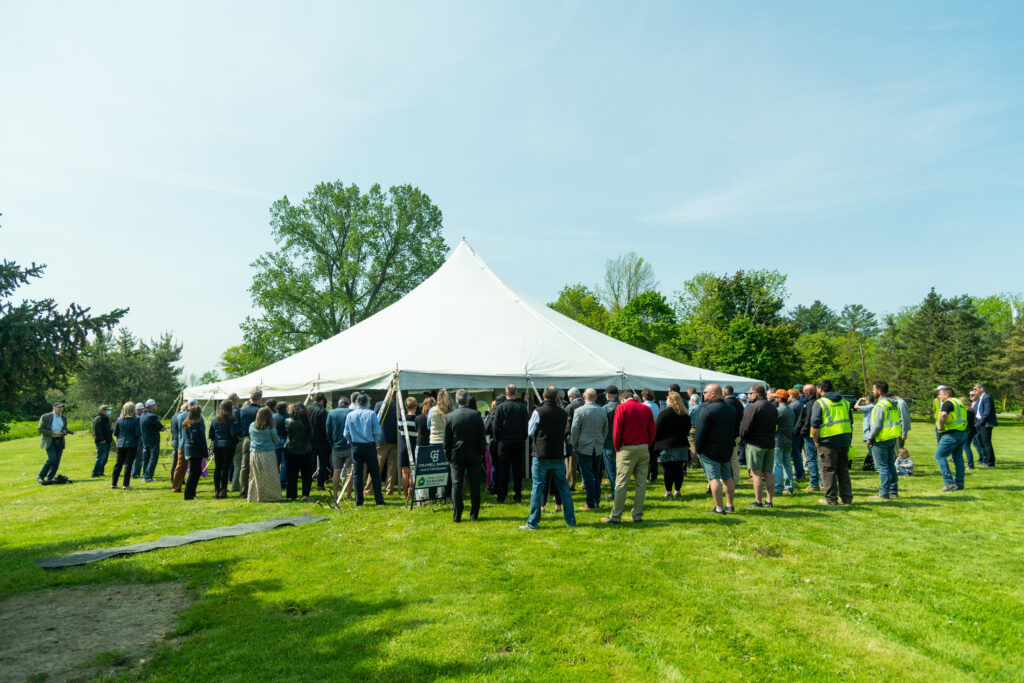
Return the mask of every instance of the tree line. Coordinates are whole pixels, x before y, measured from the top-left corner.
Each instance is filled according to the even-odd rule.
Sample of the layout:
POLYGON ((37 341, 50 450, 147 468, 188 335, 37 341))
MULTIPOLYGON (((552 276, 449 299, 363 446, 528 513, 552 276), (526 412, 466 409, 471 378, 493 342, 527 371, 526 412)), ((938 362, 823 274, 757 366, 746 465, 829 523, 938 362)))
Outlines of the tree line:
POLYGON ((859 303, 849 303, 837 312, 819 300, 787 310, 787 276, 776 270, 741 270, 734 273, 701 272, 681 283, 669 298, 660 291, 652 266, 634 252, 607 261, 603 283, 592 287, 581 283, 566 284, 550 307, 582 324, 643 349, 687 364, 765 380, 774 386, 788 387, 801 382, 829 379, 844 393, 862 395, 874 379, 886 379, 894 391, 930 407, 935 386, 942 381, 963 392, 976 381, 985 383, 993 395, 1004 398, 1008 409, 1024 405, 1024 323, 1014 323, 1009 295, 943 298, 931 288, 920 303, 880 317, 859 303))

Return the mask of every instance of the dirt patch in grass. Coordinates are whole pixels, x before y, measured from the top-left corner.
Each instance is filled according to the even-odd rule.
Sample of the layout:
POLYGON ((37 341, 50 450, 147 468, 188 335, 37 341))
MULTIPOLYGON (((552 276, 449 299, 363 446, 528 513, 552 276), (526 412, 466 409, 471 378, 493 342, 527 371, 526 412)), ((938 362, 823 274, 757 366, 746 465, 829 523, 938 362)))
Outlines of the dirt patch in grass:
POLYGON ((138 665, 140 659, 148 659, 158 642, 164 641, 176 627, 180 613, 193 602, 182 586, 172 583, 68 587, 44 590, 10 597, 0 604, 0 681, 45 680, 78 680, 91 678, 138 665))

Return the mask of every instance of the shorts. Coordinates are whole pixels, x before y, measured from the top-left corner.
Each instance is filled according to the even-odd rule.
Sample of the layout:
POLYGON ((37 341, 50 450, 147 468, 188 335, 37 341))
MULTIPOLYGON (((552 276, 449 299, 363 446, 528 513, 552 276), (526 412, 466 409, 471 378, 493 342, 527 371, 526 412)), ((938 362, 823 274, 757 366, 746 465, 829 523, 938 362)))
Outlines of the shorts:
POLYGON ((734 478, 730 461, 722 462, 718 462, 710 459, 703 455, 698 454, 698 457, 708 480, 717 479, 726 480, 734 478))
POLYGON ((774 448, 762 448, 749 444, 745 444, 746 451, 747 467, 756 472, 771 472, 774 467, 774 448))
POLYGON ((341 471, 347 461, 351 459, 351 449, 347 449, 342 451, 332 451, 331 456, 333 470, 341 471))

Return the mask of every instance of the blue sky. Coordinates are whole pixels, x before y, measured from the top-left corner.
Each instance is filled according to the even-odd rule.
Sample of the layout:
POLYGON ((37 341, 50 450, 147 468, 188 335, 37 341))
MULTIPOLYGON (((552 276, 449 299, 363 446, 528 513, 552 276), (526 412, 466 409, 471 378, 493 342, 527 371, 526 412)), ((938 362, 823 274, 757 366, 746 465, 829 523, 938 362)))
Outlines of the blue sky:
POLYGON ((213 369, 222 350, 240 341, 239 323, 249 312, 250 261, 271 247, 268 206, 283 194, 299 201, 318 181, 417 185, 442 209, 450 246, 464 236, 497 273, 536 298, 550 302, 565 282, 598 283, 605 259, 632 249, 651 261, 667 295, 696 272, 776 267, 789 275, 790 306, 819 298, 836 308, 855 301, 881 313, 918 302, 932 285, 945 295, 1020 291, 1024 184, 1024 6, 1020 3, 805 3, 533 2, 505 3, 30 3, 0 4, 0 257, 49 264, 46 277, 22 292, 105 309, 128 305, 127 327, 147 337, 171 330, 183 343, 187 372, 213 369))

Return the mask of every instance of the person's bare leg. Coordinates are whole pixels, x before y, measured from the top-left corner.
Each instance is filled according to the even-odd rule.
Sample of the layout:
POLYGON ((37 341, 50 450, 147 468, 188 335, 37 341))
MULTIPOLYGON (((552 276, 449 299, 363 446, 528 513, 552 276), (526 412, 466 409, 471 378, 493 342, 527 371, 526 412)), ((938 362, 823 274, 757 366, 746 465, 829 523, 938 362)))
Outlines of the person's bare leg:
POLYGON ((734 500, 735 480, 730 478, 724 482, 725 486, 725 490, 726 502, 727 506, 734 506, 734 500))
POLYGON ((751 471, 751 475, 754 491, 755 502, 758 504, 762 503, 761 487, 762 481, 761 473, 756 471, 751 471))
POLYGON ((773 504, 774 485, 775 487, 774 475, 772 471, 768 471, 765 473, 766 487, 766 500, 769 505, 773 504))
POLYGON ((723 484, 722 480, 717 479, 709 480, 709 484, 716 508, 720 510, 724 509, 723 500, 723 484))

